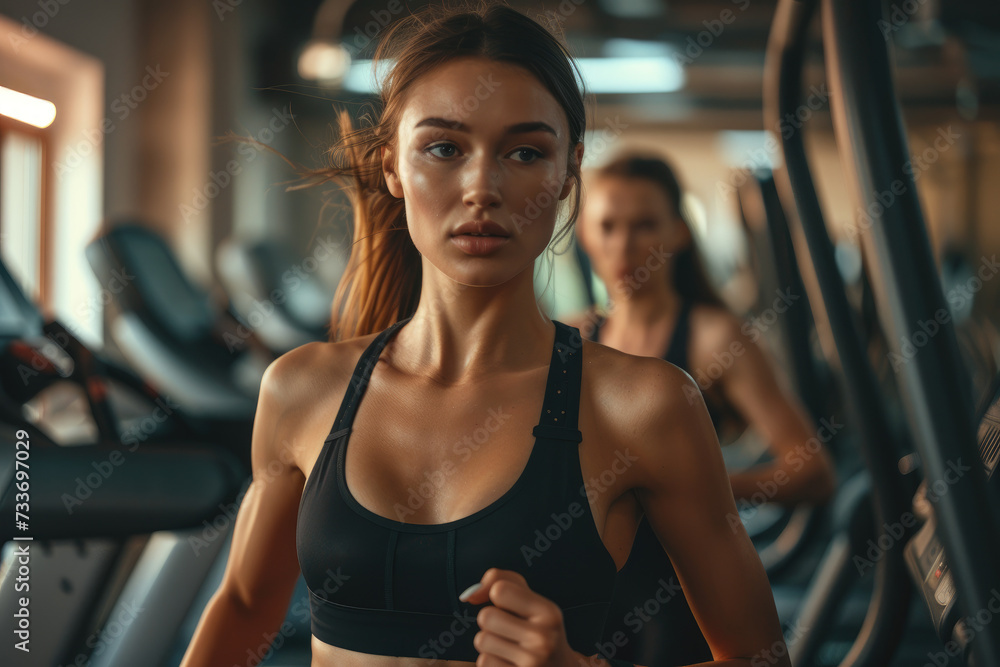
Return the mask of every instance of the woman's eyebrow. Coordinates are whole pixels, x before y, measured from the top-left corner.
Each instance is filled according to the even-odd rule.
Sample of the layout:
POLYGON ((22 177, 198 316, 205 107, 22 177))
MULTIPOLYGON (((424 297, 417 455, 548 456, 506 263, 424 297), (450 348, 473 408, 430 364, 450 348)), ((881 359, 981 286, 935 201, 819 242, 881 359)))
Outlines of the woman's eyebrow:
MULTIPOLYGON (((558 137, 558 132, 548 124, 540 121, 515 123, 504 128, 504 134, 516 134, 542 131, 550 133, 554 136, 558 137)), ((459 120, 451 120, 438 117, 429 117, 418 122, 414 127, 414 129, 421 127, 437 127, 459 131, 468 132, 470 128, 459 120)))

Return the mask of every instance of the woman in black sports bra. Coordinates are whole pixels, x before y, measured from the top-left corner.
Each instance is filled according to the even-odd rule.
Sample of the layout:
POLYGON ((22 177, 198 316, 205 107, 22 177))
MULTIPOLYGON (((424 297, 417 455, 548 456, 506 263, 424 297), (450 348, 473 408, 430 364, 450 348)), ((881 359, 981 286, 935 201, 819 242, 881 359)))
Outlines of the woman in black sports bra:
MULTIPOLYGON (((792 506, 801 502, 824 504, 835 490, 835 473, 828 455, 823 449, 805 449, 805 443, 815 440, 815 429, 796 399, 781 389, 766 358, 756 344, 755 332, 728 311, 709 283, 681 205, 682 189, 671 166, 659 156, 626 153, 588 174, 586 203, 576 229, 577 239, 590 260, 593 271, 607 285, 610 307, 570 319, 588 338, 626 352, 659 357, 687 371, 698 384, 721 439, 725 424, 740 420, 750 424, 768 440, 774 462, 730 475, 735 498, 745 502, 764 491, 767 501, 792 506)), ((711 657, 683 595, 673 595, 661 612, 642 625, 631 621, 629 613, 657 588, 657 582, 671 582, 672 568, 645 516, 638 521, 633 549, 619 576, 605 632, 607 638, 620 631, 629 640, 620 653, 651 664, 670 666, 711 657)), ((632 511, 639 504, 633 501, 621 512, 632 511)))
POLYGON ((311 618, 313 667, 507 666, 558 667, 604 665, 617 648, 600 644, 616 576, 629 551, 611 506, 625 494, 638 497, 662 546, 670 553, 718 665, 790 665, 766 577, 743 527, 730 522, 736 511, 710 418, 692 380, 664 361, 629 355, 583 340, 578 329, 545 317, 534 294, 533 263, 550 245, 566 200, 572 205, 555 241, 571 231, 576 218, 586 112, 566 48, 538 23, 500 4, 467 11, 433 8, 389 26, 374 58, 395 60, 380 92, 383 107, 374 125, 354 131, 345 113, 331 168, 312 175, 313 181, 346 180, 355 207, 354 236, 348 268, 335 297, 330 342, 303 345, 272 363, 263 377, 253 436, 253 480, 239 511, 224 579, 204 612, 182 666, 202 667, 248 663, 246 656, 290 631, 280 623, 288 611, 311 618), (309 608, 287 609, 300 568, 309 590, 309 608))

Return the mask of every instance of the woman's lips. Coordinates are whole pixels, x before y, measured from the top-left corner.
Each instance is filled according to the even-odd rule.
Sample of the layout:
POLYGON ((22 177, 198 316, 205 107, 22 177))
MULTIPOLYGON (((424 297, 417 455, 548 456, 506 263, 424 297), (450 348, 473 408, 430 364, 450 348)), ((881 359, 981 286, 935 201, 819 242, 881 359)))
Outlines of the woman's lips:
POLYGON ((509 237, 493 236, 482 236, 463 234, 450 237, 452 242, 456 245, 464 252, 471 255, 481 256, 493 253, 509 241, 509 237))

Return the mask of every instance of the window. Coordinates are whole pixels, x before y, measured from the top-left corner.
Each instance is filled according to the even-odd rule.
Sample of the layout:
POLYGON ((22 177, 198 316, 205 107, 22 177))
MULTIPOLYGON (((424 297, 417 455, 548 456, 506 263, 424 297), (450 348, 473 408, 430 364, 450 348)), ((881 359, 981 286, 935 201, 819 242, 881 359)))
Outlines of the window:
POLYGON ((0 126, 0 257, 31 300, 38 303, 42 300, 43 286, 42 244, 44 225, 44 201, 43 138, 0 126))

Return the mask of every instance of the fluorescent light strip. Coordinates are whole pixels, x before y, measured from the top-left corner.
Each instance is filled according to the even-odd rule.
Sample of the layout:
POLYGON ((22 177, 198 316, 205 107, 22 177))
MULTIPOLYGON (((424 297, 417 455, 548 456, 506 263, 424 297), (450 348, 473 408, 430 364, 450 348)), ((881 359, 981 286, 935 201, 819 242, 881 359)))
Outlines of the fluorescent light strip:
POLYGON ((576 60, 588 90, 595 93, 657 93, 672 92, 682 89, 685 80, 684 71, 675 60, 664 57, 615 57, 611 58, 580 58, 576 60))
MULTIPOLYGON (((357 60, 352 63, 344 79, 342 86, 345 90, 362 93, 377 93, 377 85, 372 76, 372 60, 357 60)), ((384 79, 394 62, 390 60, 382 60, 379 65, 376 75, 379 81, 384 79)))
POLYGON ((51 102, 0 86, 0 115, 2 115, 39 128, 46 128, 52 123, 56 115, 56 106, 51 102))
MULTIPOLYGON (((685 77, 683 69, 674 59, 666 57, 615 57, 611 58, 578 58, 576 62, 589 92, 602 94, 623 93, 656 93, 673 92, 683 88, 685 77)), ((378 90, 373 80, 371 60, 359 60, 352 64, 343 84, 345 90, 362 93, 374 93, 378 90)), ((376 75, 378 81, 384 77, 393 63, 389 61, 383 61, 376 75)))

